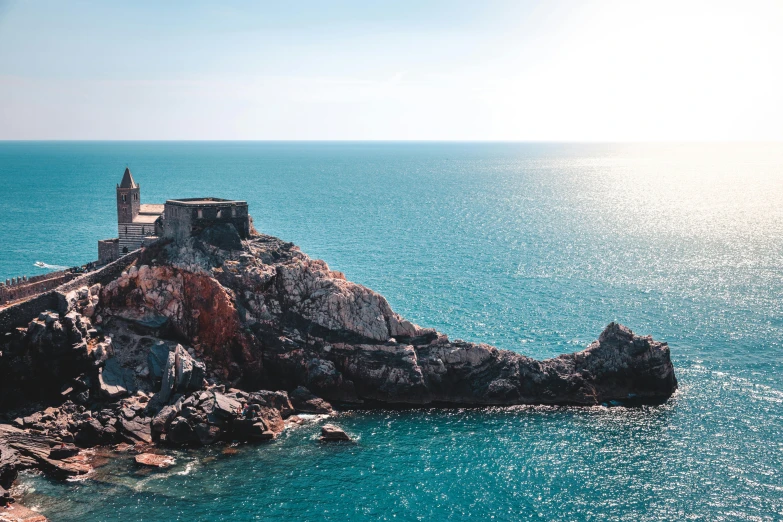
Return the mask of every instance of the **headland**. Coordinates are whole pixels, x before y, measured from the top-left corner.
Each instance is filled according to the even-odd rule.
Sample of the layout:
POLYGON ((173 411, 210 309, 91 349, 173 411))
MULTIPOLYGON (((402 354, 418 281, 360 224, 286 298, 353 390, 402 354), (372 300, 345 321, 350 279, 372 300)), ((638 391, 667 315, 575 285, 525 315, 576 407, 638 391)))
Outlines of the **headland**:
MULTIPOLYGON (((164 205, 142 206, 139 187, 127 168, 117 191, 118 237, 99 242, 99 260, 54 277, 50 283, 20 292, 0 309, 0 487, 0 503, 12 500, 8 491, 21 470, 34 468, 59 478, 87 474, 93 469, 84 449, 100 445, 137 453, 139 465, 165 466, 166 446, 195 446, 240 441, 269 441, 303 421, 298 413, 330 415, 338 408, 517 405, 530 404, 590 406, 656 404, 664 402, 678 389, 668 346, 613 322, 583 351, 541 361, 484 344, 452 340, 442 333, 416 325, 395 313, 382 295, 352 282, 320 260, 310 258, 295 245, 255 231, 245 202, 212 198, 168 200, 164 205)), ((343 440, 333 425, 324 431, 324 440, 343 440)), ((41 281, 19 282, 18 290, 41 281)))

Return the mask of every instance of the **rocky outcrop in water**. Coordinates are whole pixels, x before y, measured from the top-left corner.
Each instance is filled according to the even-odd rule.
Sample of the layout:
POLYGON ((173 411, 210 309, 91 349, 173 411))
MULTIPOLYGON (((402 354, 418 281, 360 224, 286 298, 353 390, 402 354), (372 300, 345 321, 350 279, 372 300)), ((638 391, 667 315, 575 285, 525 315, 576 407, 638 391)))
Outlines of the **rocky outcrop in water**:
POLYGON ((275 439, 293 412, 331 414, 333 403, 366 407, 378 405, 449 405, 462 406, 540 404, 580 405, 661 403, 678 388, 667 346, 612 322, 586 350, 541 361, 484 344, 450 340, 446 335, 414 324, 394 312, 385 298, 330 269, 323 261, 311 259, 292 244, 261 234, 241 241, 225 228, 208 230, 182 243, 159 243, 151 246, 115 280, 66 294, 62 313, 44 312, 26 327, 0 335, 0 412, 14 420, 10 407, 36 411, 32 400, 63 405, 41 412, 21 415, 0 434, 0 484, 4 489, 19 468, 63 469, 74 456, 58 460, 49 455, 50 448, 73 443, 80 447, 121 442, 135 444, 203 445, 222 441, 275 439))
POLYGON ((321 431, 320 442, 349 442, 353 440, 346 434, 344 430, 335 425, 331 424, 326 424, 322 426, 321 431))
POLYGON ((494 405, 519 404, 598 404, 609 401, 660 402, 668 398, 677 387, 667 345, 632 333, 628 328, 612 323, 587 350, 542 361, 482 344, 454 341, 431 329, 420 327, 395 314, 383 296, 351 282, 319 260, 312 260, 293 245, 268 236, 256 236, 244 242, 242 250, 225 251, 197 238, 185 244, 161 246, 101 291, 97 309, 105 321, 166 324, 172 336, 186 339, 205 360, 210 377, 247 389, 269 388, 293 390, 301 385, 328 401, 347 403, 494 405))

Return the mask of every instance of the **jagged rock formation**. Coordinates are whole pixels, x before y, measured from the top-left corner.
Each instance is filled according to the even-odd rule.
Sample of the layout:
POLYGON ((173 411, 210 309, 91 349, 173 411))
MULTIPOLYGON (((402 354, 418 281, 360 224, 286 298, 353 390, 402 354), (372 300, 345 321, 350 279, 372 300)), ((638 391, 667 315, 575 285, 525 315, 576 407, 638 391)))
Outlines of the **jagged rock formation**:
MULTIPOLYGON (((264 388, 292 390, 301 385, 327 400, 352 403, 375 402, 413 405, 436 403, 467 405, 543 403, 548 404, 598 404, 611 401, 663 402, 677 387, 667 345, 636 335, 621 325, 610 324, 595 343, 582 352, 540 361, 482 344, 450 341, 445 335, 416 325, 395 314, 383 296, 346 280, 342 273, 330 270, 323 261, 310 259, 295 246, 268 236, 254 236, 239 250, 223 251, 201 237, 183 244, 162 246, 144 256, 138 268, 133 268, 101 290, 99 308, 103 317, 128 321, 169 324, 171 335, 183 337, 203 355, 213 377, 250 389, 264 388)), ((208 238, 216 243, 214 230, 208 238)))
POLYGON ((541 361, 487 345, 449 340, 446 335, 416 325, 397 315, 381 295, 351 282, 319 260, 311 259, 292 244, 258 233, 243 241, 230 225, 209 229, 180 243, 160 242, 147 248, 117 279, 66 294, 66 313, 44 312, 26 327, 0 334, 0 414, 12 407, 35 411, 31 401, 67 401, 60 407, 20 417, 0 431, 0 487, 6 488, 18 469, 26 467, 61 470, 79 455, 56 460, 48 451, 57 445, 60 456, 68 453, 70 442, 82 447, 115 443, 195 445, 234 440, 274 440, 295 412, 325 414, 333 412, 330 402, 368 406, 379 404, 467 406, 533 404, 593 405, 610 402, 629 404, 664 402, 678 388, 667 346, 612 322, 586 350, 541 361), (21 450, 26 443, 36 450, 21 450))

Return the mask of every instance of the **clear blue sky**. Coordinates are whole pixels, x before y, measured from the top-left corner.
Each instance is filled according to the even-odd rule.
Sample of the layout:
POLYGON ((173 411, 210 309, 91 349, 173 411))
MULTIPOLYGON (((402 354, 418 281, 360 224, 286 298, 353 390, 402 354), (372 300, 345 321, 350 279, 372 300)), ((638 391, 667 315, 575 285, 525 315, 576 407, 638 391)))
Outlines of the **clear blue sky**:
POLYGON ((120 2, 0 0, 0 139, 332 139, 537 140, 783 140, 783 4, 780 0, 723 2, 713 1, 421 1, 183 2, 134 1, 120 2))

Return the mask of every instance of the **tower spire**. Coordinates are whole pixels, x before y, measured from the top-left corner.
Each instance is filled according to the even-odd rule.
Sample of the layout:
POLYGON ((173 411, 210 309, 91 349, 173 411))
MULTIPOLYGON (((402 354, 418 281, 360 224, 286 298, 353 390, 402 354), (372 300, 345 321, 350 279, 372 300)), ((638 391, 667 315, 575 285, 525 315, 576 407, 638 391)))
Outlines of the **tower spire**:
POLYGON ((130 171, 129 167, 126 167, 123 175, 122 180, 119 186, 121 188, 137 188, 138 186, 135 181, 130 171))

